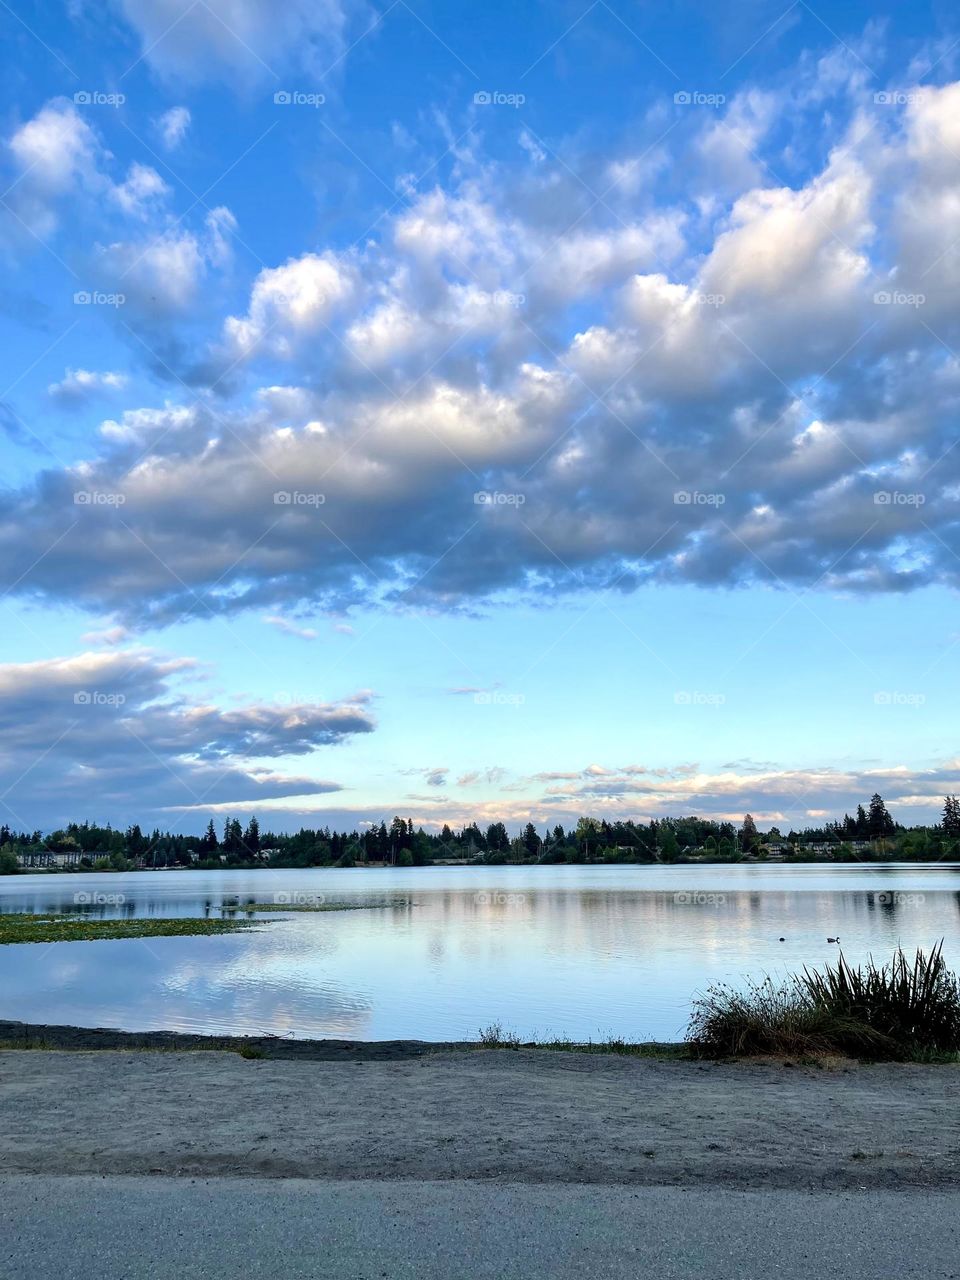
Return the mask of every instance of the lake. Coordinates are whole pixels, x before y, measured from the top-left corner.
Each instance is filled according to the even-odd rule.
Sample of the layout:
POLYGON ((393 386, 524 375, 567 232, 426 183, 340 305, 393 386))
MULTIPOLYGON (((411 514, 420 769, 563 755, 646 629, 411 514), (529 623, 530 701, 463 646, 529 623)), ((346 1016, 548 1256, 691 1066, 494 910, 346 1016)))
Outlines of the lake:
POLYGON ((0 878, 0 911, 84 910, 110 916, 218 915, 231 900, 273 901, 274 895, 322 895, 328 902, 406 900, 382 909, 288 915, 248 934, 0 946, 0 1018, 125 1029, 372 1039, 465 1040, 493 1020, 525 1037, 680 1039, 694 993, 719 980, 784 973, 837 958, 838 947, 825 939, 839 935, 847 959, 888 958, 895 946, 928 948, 943 937, 950 965, 960 968, 960 866, 940 864, 732 866, 596 866, 142 872, 129 874, 28 875, 0 878))

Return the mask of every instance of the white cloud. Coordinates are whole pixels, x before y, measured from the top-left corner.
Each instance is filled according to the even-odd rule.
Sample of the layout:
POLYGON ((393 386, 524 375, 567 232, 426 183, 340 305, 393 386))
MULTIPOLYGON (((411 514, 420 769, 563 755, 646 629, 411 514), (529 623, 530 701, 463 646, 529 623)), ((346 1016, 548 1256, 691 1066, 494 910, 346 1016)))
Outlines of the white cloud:
POLYGON ((171 151, 180 146, 190 127, 192 118, 189 109, 184 106, 177 106, 168 110, 155 122, 163 144, 166 150, 171 151))
POLYGON ((41 184, 48 193, 57 194, 69 190, 76 180, 92 171, 99 154, 99 144, 91 128, 72 105, 56 99, 42 108, 37 115, 20 127, 10 138, 9 146, 24 175, 30 175, 32 182, 41 184))
POLYGON ((206 0, 199 4, 186 0, 112 0, 140 38, 143 58, 162 75, 196 81, 219 77, 229 82, 264 79, 291 64, 321 72, 341 53, 347 22, 347 8, 338 0, 287 0, 280 6, 269 0, 206 0))
POLYGON ((302 639, 313 640, 318 637, 318 632, 313 628, 300 626, 279 615, 269 615, 264 617, 264 621, 286 634, 292 635, 302 639))
POLYGON ((113 393, 123 390, 128 384, 128 377, 120 372, 106 371, 102 372, 68 368, 62 379, 49 385, 47 391, 53 398, 66 405, 79 405, 100 395, 113 393))
MULTIPOLYGON (((346 253, 312 251, 258 272, 246 306, 217 326, 221 337, 196 358, 202 372, 236 362, 239 379, 266 365, 265 385, 204 405, 135 406, 104 425, 100 453, 18 495, 17 518, 0 529, 3 551, 29 590, 122 610, 138 620, 169 617, 199 594, 214 613, 249 607, 282 619, 311 604, 337 612, 380 600, 458 609, 506 591, 541 593, 661 580, 723 585, 765 581, 874 591, 960 581, 953 548, 960 452, 952 449, 960 373, 955 357, 960 264, 947 243, 960 186, 951 156, 956 89, 948 86, 899 111, 859 102, 805 181, 732 192, 714 207, 624 206, 625 218, 589 205, 567 176, 526 164, 519 178, 463 156, 448 188, 434 187, 384 221, 381 237, 346 253), (81 486, 125 495, 124 521, 142 540, 124 540, 96 509, 76 513, 65 497, 81 486), (877 291, 915 287, 927 276, 926 307, 875 304, 877 291), (874 495, 894 491, 923 498, 885 503, 874 495), (55 546, 34 568, 36 544, 55 546), (301 494, 281 510, 276 493, 301 494), (162 543, 162 565, 147 549, 162 543)), ((113 242, 101 259, 141 299, 195 316, 203 277, 223 259, 234 223, 224 209, 200 232, 163 223, 156 235, 113 242)), ((735 106, 762 143, 770 103, 747 95, 735 106)), ((590 158, 592 178, 610 164, 590 158)))
POLYGON ((112 195, 123 211, 128 215, 142 219, 148 216, 155 202, 163 200, 171 194, 171 189, 153 168, 135 162, 130 168, 126 180, 113 188, 112 195))
POLYGON ((335 310, 349 299, 355 287, 355 276, 349 265, 329 254, 308 254, 290 260, 281 267, 262 270, 254 283, 246 317, 228 317, 224 326, 224 335, 228 350, 237 355, 253 355, 261 344, 280 354, 287 354, 302 339, 316 334, 332 316, 335 310))

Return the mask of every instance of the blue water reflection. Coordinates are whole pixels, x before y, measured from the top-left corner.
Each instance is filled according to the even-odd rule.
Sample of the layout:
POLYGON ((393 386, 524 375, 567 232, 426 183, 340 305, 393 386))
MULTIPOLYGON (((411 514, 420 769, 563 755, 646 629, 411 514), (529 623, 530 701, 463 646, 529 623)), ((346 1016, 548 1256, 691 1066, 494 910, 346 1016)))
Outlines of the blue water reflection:
POLYGON ((847 958, 886 957, 896 945, 928 947, 943 936, 949 960, 960 967, 960 867, 941 865, 852 866, 573 867, 191 872, 25 876, 0 879, 0 911, 84 911, 112 917, 217 915, 247 900, 272 902, 274 894, 315 894, 334 901, 395 903, 372 911, 291 915, 246 934, 0 947, 0 1016, 37 1023, 369 1039, 404 1037, 438 1040, 470 1037, 492 1019, 522 1034, 677 1039, 685 1025, 691 994, 715 981, 794 970, 837 956, 827 938, 839 936, 847 958))

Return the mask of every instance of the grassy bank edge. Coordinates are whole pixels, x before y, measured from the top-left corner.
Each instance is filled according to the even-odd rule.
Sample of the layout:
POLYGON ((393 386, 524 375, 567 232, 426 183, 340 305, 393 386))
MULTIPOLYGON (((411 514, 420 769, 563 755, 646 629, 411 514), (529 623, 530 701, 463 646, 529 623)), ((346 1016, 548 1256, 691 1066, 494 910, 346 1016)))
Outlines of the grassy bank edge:
POLYGON ((65 1052, 111 1051, 116 1052, 232 1052, 246 1058, 273 1060, 372 1061, 399 1061, 454 1052, 481 1053, 492 1050, 540 1050, 548 1052, 607 1054, 668 1060, 690 1059, 689 1047, 683 1043, 629 1042, 618 1039, 579 1042, 567 1039, 524 1041, 505 1035, 500 1041, 482 1040, 439 1042, 411 1040, 379 1041, 347 1041, 328 1039, 290 1039, 272 1036, 219 1036, 164 1031, 128 1032, 111 1029, 45 1025, 0 1020, 0 1051, 25 1050, 65 1052))
MULTIPOLYGON (((164 1031, 128 1032, 110 1029, 46 1025, 0 1020, 0 1051, 160 1053, 229 1052, 250 1060, 355 1062, 372 1061, 399 1062, 457 1052, 482 1054, 497 1051, 558 1054, 585 1054, 705 1065, 707 1060, 688 1042, 629 1041, 619 1038, 578 1041, 567 1038, 524 1040, 514 1034, 487 1027, 478 1040, 443 1042, 408 1040, 384 1041, 345 1041, 329 1039, 289 1039, 273 1036, 217 1036, 164 1031)), ((714 1063, 732 1065, 766 1062, 774 1066, 826 1069, 862 1060, 831 1054, 772 1053, 760 1055, 746 1054, 708 1059, 714 1063)), ((960 1066, 960 1054, 919 1055, 901 1065, 960 1066)))

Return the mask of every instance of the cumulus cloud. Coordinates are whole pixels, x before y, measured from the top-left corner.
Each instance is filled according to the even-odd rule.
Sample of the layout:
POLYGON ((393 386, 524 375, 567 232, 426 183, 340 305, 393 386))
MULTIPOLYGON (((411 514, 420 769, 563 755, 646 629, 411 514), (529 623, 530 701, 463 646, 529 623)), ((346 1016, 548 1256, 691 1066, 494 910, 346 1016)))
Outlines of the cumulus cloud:
POLYGON ((69 407, 79 406, 101 395, 119 392, 128 385, 127 375, 113 371, 94 371, 68 368, 65 372, 64 377, 48 386, 48 394, 60 404, 69 407))
POLYGON ((0 233, 19 249, 36 249, 58 233, 65 239, 57 255, 66 254, 82 271, 91 290, 122 295, 128 321, 136 323, 159 318, 167 323, 175 313, 186 313, 196 300, 201 281, 230 264, 236 220, 227 207, 201 208, 194 224, 184 216, 174 217, 169 208, 173 191, 153 166, 134 160, 121 177, 114 158, 99 134, 75 103, 59 98, 50 101, 7 138, 7 190, 0 222, 0 233))
POLYGON ((226 265, 231 256, 230 235, 236 228, 236 222, 230 210, 218 208, 205 215, 203 230, 190 230, 179 224, 166 225, 162 223, 139 238, 119 240, 100 246, 94 260, 97 281, 123 294, 128 315, 132 309, 138 318, 159 318, 166 320, 172 315, 187 312, 195 301, 201 284, 211 270, 226 265))
POLYGON ((348 299, 353 289, 353 274, 349 266, 329 254, 306 254, 277 268, 262 270, 253 285, 248 312, 244 317, 229 317, 224 326, 224 339, 229 356, 236 358, 251 356, 266 344, 268 349, 283 355, 289 354, 301 339, 315 338, 333 314, 334 310, 348 299))
MULTIPOLYGON (((279 618, 303 605, 335 612, 375 602, 465 610, 509 592, 539 594, 660 581, 732 586, 758 582, 862 591, 897 591, 958 580, 960 452, 953 448, 960 368, 952 352, 960 335, 960 263, 949 210, 960 205, 955 131, 960 85, 920 90, 895 111, 861 92, 814 169, 794 186, 765 176, 713 208, 650 206, 639 190, 622 198, 615 221, 537 161, 512 187, 500 171, 463 160, 455 180, 411 197, 373 240, 345 254, 320 248, 258 272, 245 305, 220 325, 203 358, 213 370, 237 366, 249 385, 214 407, 205 401, 134 407, 109 422, 84 462, 9 494, 0 528, 0 553, 18 590, 116 612, 131 624, 258 607, 279 618), (76 503, 76 492, 115 495, 112 501, 76 503)), ((170 229, 124 268, 126 278, 184 305, 215 254, 212 237, 170 229)), ((736 99, 710 128, 748 129, 761 147, 776 106, 765 95, 736 99)), ((700 130, 700 151, 716 161, 716 144, 700 130)), ((70 153, 84 156, 83 134, 73 136, 70 153)))
POLYGON ((199 702, 179 690, 176 680, 197 670, 191 659, 162 657, 148 650, 112 647, 63 658, 0 665, 0 723, 3 745, 0 755, 0 779, 7 819, 12 825, 47 827, 81 812, 104 818, 172 808, 234 803, 249 807, 261 799, 324 794, 339 789, 339 784, 277 769, 266 762, 292 755, 303 757, 374 729, 367 693, 335 702, 254 702, 232 707, 199 702))
POLYGON ((138 218, 146 218, 157 201, 163 200, 169 195, 171 190, 156 171, 151 167, 136 163, 131 166, 126 180, 113 188, 112 195, 125 213, 138 218))
POLYGON ((9 141, 9 147, 23 174, 30 177, 33 183, 52 193, 66 192, 76 180, 89 175, 94 168, 100 148, 94 132, 74 107, 65 100, 61 99, 49 103, 13 133, 9 141))
POLYGON ((60 202, 72 192, 97 190, 103 185, 98 166, 102 156, 102 148, 96 134, 71 103, 64 99, 54 99, 13 132, 6 141, 14 175, 4 200, 11 218, 16 220, 16 225, 7 228, 7 234, 14 235, 25 224, 39 237, 49 236, 57 228, 60 202))

